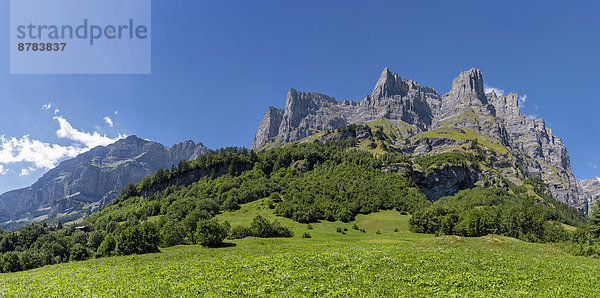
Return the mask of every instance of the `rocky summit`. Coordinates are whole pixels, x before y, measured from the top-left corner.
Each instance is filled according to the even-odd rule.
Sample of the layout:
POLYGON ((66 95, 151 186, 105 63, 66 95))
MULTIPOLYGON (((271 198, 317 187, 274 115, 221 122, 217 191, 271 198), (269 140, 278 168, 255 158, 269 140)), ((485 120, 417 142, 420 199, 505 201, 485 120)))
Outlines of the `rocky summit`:
POLYGON ((118 196, 121 189, 128 184, 139 182, 144 176, 154 173, 159 169, 176 165, 182 160, 193 160, 210 150, 202 144, 196 144, 192 141, 186 141, 175 145, 169 148, 158 143, 141 139, 135 136, 130 136, 107 146, 98 146, 72 159, 61 162, 58 166, 48 172, 30 187, 12 191, 0 195, 0 225, 4 228, 16 228, 32 221, 62 221, 63 223, 79 219, 89 214, 118 196))
POLYGON ((508 181, 520 185, 526 178, 538 178, 548 185, 553 198, 587 212, 594 201, 590 191, 586 191, 571 172, 569 153, 561 139, 554 135, 543 119, 530 119, 520 112, 518 94, 499 95, 494 92, 485 93, 483 76, 480 70, 474 68, 462 72, 453 80, 451 90, 442 96, 430 87, 421 86, 416 82, 405 79, 385 68, 381 74, 371 94, 366 95, 361 101, 338 101, 334 98, 323 94, 300 92, 292 89, 288 92, 284 109, 269 107, 260 124, 252 144, 253 149, 265 148, 286 142, 305 141, 307 137, 350 124, 363 124, 392 125, 397 138, 392 144, 395 149, 410 156, 419 156, 443 152, 454 151, 475 139, 485 142, 495 161, 493 170, 502 174, 508 181))

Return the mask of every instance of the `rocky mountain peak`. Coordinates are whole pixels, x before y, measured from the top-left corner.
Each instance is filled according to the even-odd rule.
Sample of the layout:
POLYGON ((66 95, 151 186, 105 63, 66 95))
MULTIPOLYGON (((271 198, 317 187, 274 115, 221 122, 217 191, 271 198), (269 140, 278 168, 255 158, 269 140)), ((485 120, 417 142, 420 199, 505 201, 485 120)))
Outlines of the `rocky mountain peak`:
POLYGON ((481 71, 475 68, 471 68, 470 70, 461 71, 460 75, 453 80, 452 87, 450 93, 455 94, 460 97, 463 97, 477 99, 481 101, 481 103, 486 104, 487 100, 484 91, 483 77, 481 71))
POLYGON ((377 82, 371 95, 372 98, 391 97, 397 95, 402 96, 406 96, 411 86, 397 74, 392 72, 386 67, 382 72, 378 81, 377 82))
POLYGON ((284 109, 269 108, 262 119, 251 147, 256 149, 272 143, 296 141, 322 130, 336 129, 341 126, 353 123, 367 123, 382 118, 414 124, 418 129, 424 129, 430 125, 435 111, 439 109, 441 100, 439 94, 432 88, 419 86, 415 81, 403 79, 398 75, 385 68, 382 72, 372 93, 365 96, 361 102, 347 100, 339 101, 332 97, 323 94, 300 92, 292 89, 288 92, 284 109))
POLYGON ((133 135, 106 146, 98 146, 69 160, 65 160, 42 176, 39 180, 29 187, 8 192, 0 195, 0 226, 4 228, 16 227, 21 224, 25 224, 35 218, 45 218, 50 219, 56 216, 65 216, 72 219, 82 216, 109 202, 118 196, 120 189, 129 183, 139 182, 143 177, 153 173, 162 168, 166 168, 177 164, 182 160, 196 159, 201 155, 206 153, 210 150, 200 143, 196 144, 192 141, 187 141, 174 145, 170 148, 156 142, 148 141, 133 135))
POLYGON ((144 142, 144 140, 140 138, 135 135, 130 135, 123 139, 119 140, 119 141, 131 143, 144 142))
POLYGON ((453 81, 451 90, 442 97, 441 108, 434 126, 437 126, 452 117, 468 112, 473 112, 477 114, 496 116, 495 107, 489 103, 484 91, 483 77, 481 71, 475 68, 469 70, 463 71, 453 81))
POLYGON ((316 107, 320 105, 336 102, 335 98, 328 96, 323 94, 315 93, 300 92, 294 89, 289 89, 286 99, 286 109, 292 109, 296 110, 301 109, 308 109, 316 107))
POLYGON ((191 140, 186 140, 186 141, 176 144, 166 150, 172 153, 173 158, 173 162, 176 163, 180 160, 192 160, 196 159, 210 150, 200 142, 197 144, 191 140))
MULTIPOLYGON (((288 92, 285 109, 269 108, 261 122, 251 148, 257 149, 272 144, 297 141, 321 131, 335 129, 348 124, 366 124, 380 119, 411 128, 402 133, 403 142, 410 142, 410 137, 441 128, 449 129, 466 128, 471 132, 490 137, 496 140, 520 160, 524 177, 539 177, 549 185, 553 196, 558 200, 585 211, 588 211, 588 199, 571 172, 569 155, 561 139, 555 136, 542 119, 529 119, 519 110, 519 95, 515 93, 500 95, 495 92, 485 94, 483 76, 479 69, 473 68, 463 71, 453 80, 451 90, 442 97, 432 88, 420 86, 411 80, 403 79, 386 67, 381 73, 371 94, 366 95, 362 101, 337 101, 333 98, 322 94, 299 92, 293 89, 288 92)), ((415 147, 424 149, 417 154, 429 154, 434 147, 453 146, 453 141, 440 137, 436 146, 415 147)))
POLYGON ((521 115, 518 100, 519 96, 515 93, 510 93, 506 95, 496 95, 495 91, 492 91, 486 95, 488 102, 494 106, 496 111, 496 116, 503 119, 507 119, 512 118, 512 120, 522 122, 524 123, 524 115, 521 115))

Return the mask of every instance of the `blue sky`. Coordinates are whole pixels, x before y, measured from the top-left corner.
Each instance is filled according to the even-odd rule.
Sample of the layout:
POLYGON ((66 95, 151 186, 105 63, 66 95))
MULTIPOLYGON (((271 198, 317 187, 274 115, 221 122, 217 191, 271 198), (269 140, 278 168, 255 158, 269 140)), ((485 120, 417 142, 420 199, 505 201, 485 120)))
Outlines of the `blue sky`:
POLYGON ((599 4, 593 1, 583 2, 547 1, 534 3, 523 1, 504 1, 494 4, 483 1, 243 1, 154 0, 152 4, 152 75, 9 75, 9 0, 0 0, 0 100, 0 141, 5 145, 38 148, 28 153, 50 151, 45 158, 27 156, 27 152, 0 165, 0 192, 31 184, 57 162, 91 146, 125 135, 135 135, 169 145, 188 139, 216 148, 224 146, 250 146, 256 129, 268 106, 283 107, 288 88, 324 93, 342 99, 359 100, 371 91, 382 69, 386 66, 401 76, 435 88, 441 95, 449 90, 453 78, 463 70, 473 67, 481 68, 487 85, 528 96, 522 112, 545 119, 556 135, 562 138, 570 153, 574 173, 579 180, 600 175, 598 119, 600 78, 599 69, 600 27, 599 4), (109 116, 112 126, 105 120, 109 116))

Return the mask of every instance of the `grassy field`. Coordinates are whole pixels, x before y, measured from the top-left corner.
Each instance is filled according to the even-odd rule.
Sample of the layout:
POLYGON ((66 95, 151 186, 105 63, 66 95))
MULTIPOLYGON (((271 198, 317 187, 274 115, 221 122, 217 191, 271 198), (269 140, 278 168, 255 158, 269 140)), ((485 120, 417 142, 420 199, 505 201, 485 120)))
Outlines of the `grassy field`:
MULTIPOLYGON (((600 260, 572 256, 553 245, 528 243, 501 236, 489 236, 476 238, 442 237, 408 232, 408 217, 392 210, 359 216, 354 223, 328 222, 312 224, 313 229, 309 230, 306 225, 279 218, 282 223, 293 228, 296 236, 285 239, 269 239, 249 238, 227 242, 227 247, 211 249, 194 246, 180 246, 164 249, 162 253, 108 258, 49 266, 29 271, 0 275, 0 296, 199 296, 275 295, 280 296, 429 296, 433 295, 454 296, 563 296, 594 297, 600 296, 600 260), (309 232, 313 238, 305 239, 300 237, 303 232, 309 232), (349 229, 343 234, 336 232, 338 227, 349 229), (351 229, 355 222, 364 232, 351 229)), ((219 220, 227 220, 232 224, 248 224, 257 213, 271 219, 276 218, 261 200, 244 206, 239 211, 219 215, 219 220)))

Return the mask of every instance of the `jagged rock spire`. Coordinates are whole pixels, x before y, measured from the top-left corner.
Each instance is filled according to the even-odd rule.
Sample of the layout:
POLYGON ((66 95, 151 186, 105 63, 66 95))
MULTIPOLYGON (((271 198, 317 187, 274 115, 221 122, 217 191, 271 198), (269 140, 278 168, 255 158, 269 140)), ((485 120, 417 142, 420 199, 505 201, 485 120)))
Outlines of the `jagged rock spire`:
POLYGON ((487 104, 487 100, 484 91, 483 77, 481 71, 475 68, 471 68, 470 70, 462 71, 460 75, 453 80, 452 87, 451 91, 449 93, 454 95, 457 97, 467 99, 473 103, 487 104), (480 102, 475 102, 474 100, 478 100, 480 102))
POLYGON ((487 115, 495 116, 495 110, 493 106, 489 104, 484 91, 483 77, 481 71, 475 68, 471 68, 470 70, 462 71, 459 76, 453 80, 452 87, 450 91, 442 97, 442 106, 440 111, 439 120, 443 121, 447 118, 466 112, 471 111, 487 115))
POLYGON ((395 95, 406 96, 410 86, 397 74, 392 72, 386 67, 382 72, 379 79, 376 84, 371 96, 373 98, 387 97, 391 97, 395 95))

